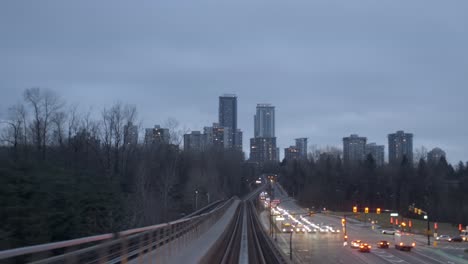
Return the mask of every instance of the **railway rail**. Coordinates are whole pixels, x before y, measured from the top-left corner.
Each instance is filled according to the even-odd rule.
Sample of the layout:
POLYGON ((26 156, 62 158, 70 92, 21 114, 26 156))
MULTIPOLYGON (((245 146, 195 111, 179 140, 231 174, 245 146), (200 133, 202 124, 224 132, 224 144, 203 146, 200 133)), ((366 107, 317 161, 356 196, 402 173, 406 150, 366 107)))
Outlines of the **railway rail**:
POLYGON ((252 200, 256 196, 251 196, 240 204, 231 222, 226 230, 224 235, 220 240, 216 248, 212 249, 214 253, 211 257, 212 263, 230 264, 239 263, 246 263, 275 264, 290 263, 288 259, 276 246, 263 228, 261 224, 252 200), (246 232, 247 236, 243 236, 243 232, 246 232), (246 247, 241 246, 246 243, 246 247))

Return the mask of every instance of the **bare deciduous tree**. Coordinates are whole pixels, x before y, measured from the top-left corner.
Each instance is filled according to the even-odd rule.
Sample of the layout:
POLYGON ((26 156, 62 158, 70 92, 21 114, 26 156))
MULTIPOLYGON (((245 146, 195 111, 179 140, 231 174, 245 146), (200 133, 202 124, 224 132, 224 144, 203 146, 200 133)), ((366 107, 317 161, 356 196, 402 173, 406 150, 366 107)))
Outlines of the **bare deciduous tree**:
POLYGON ((8 127, 4 132, 2 136, 2 141, 7 143, 13 145, 14 149, 16 150, 19 144, 25 144, 25 138, 24 131, 26 119, 26 110, 22 104, 18 104, 13 106, 8 109, 8 116, 6 120, 0 120, 0 123, 6 124, 8 127))
POLYGON ((51 121, 52 123, 55 127, 54 134, 53 143, 61 147, 63 147, 64 139, 63 141, 65 131, 64 130, 65 123, 67 118, 66 113, 62 111, 60 111, 55 113, 52 117, 51 121))
POLYGON ((174 118, 170 117, 172 118, 169 118, 165 121, 164 126, 169 129, 170 141, 169 140, 170 143, 179 147, 182 146, 183 139, 183 135, 187 133, 188 133, 189 129, 185 127, 181 128, 180 125, 179 121, 178 121, 174 118))
POLYGON ((426 160, 427 160, 427 156, 428 152, 427 148, 425 146, 421 146, 421 147, 415 149, 414 156, 414 163, 417 164, 421 159, 426 160))
POLYGON ((52 117, 58 113, 63 106, 63 103, 56 93, 48 89, 42 90, 39 88, 30 88, 24 91, 24 98, 27 103, 33 108, 33 122, 31 126, 32 131, 35 136, 34 142, 38 151, 42 153, 42 158, 45 159, 46 155, 46 146, 48 142, 49 132, 49 126, 52 120, 52 117))

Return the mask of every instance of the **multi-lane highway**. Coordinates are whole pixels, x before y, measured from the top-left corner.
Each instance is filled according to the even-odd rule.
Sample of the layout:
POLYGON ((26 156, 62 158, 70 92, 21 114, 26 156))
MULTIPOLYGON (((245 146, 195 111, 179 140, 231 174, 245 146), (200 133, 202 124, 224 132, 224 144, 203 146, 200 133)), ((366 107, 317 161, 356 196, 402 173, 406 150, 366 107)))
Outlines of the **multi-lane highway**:
MULTIPOLYGON (((423 237, 416 240, 416 247, 410 252, 399 251, 393 247, 393 235, 384 235, 377 229, 373 230, 371 226, 356 222, 348 221, 347 226, 348 240, 348 246, 344 244, 343 234, 321 233, 294 233, 292 236, 292 244, 294 260, 295 263, 365 263, 373 264, 380 263, 389 263, 411 263, 420 264, 424 263, 447 264, 468 264, 468 254, 464 252, 464 248, 468 248, 468 243, 449 244, 448 242, 443 242, 436 248, 427 246, 424 242, 423 237), (371 244, 372 248, 370 253, 361 253, 356 249, 352 249, 349 244, 353 240, 361 240, 371 244), (388 240, 391 244, 389 249, 381 249, 377 248, 377 242, 383 240, 388 240)), ((282 200, 280 207, 289 211, 289 213, 307 213, 304 209, 299 207, 293 200, 286 196, 278 186, 274 186, 275 192, 275 198, 282 200)), ((333 225, 341 228, 341 217, 323 214, 318 213, 311 217, 306 217, 309 221, 319 225, 333 225)), ((289 254, 290 246, 290 233, 276 233, 276 239, 278 244, 285 254, 289 254)), ((268 227, 268 214, 265 210, 262 214, 262 220, 265 227, 268 227)), ((277 223, 280 229, 281 224, 277 223)))

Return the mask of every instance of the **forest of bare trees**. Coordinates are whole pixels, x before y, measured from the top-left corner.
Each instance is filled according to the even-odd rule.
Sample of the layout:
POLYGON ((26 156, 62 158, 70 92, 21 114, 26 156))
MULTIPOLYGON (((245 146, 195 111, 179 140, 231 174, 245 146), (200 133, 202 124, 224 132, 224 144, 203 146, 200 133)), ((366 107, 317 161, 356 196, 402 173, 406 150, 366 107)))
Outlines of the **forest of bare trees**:
POLYGON ((5 249, 116 231, 164 222, 178 218, 212 201, 242 194, 247 190, 247 179, 255 177, 255 169, 245 163, 243 154, 232 150, 211 149, 200 153, 181 152, 181 138, 184 132, 175 119, 168 119, 171 138, 169 144, 123 144, 126 136, 125 124, 139 124, 136 106, 119 103, 103 108, 97 113, 91 110, 83 111, 76 105, 69 105, 54 91, 38 88, 31 88, 24 91, 21 102, 10 107, 0 118, 1 135, 0 160, 0 249, 5 249), (196 194, 198 203, 194 204, 196 194))

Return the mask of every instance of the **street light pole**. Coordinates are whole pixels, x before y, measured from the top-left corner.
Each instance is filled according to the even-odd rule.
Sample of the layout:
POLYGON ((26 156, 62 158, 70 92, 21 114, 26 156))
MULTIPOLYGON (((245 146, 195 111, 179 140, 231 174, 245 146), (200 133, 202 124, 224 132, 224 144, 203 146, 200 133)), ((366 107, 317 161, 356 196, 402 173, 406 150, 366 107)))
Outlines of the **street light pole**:
POLYGON ((427 245, 430 246, 430 222, 427 214, 426 213, 427 225, 427 245))
POLYGON ((198 208, 198 190, 195 190, 195 210, 199 209, 198 208))
POLYGON ((274 195, 274 189, 272 188, 272 184, 270 181, 269 186, 269 191, 270 195, 269 208, 270 218, 269 216, 270 228, 270 233, 271 237, 274 237, 273 218, 271 203, 275 196, 274 195))
POLYGON ((293 230, 290 234, 290 260, 292 261, 293 260, 292 249, 292 240, 293 232, 294 232, 293 230))

